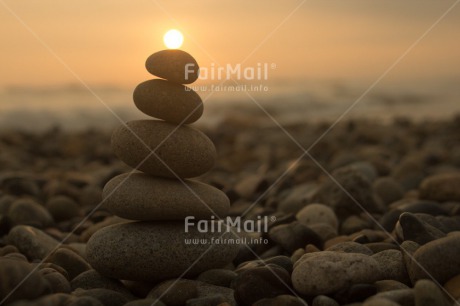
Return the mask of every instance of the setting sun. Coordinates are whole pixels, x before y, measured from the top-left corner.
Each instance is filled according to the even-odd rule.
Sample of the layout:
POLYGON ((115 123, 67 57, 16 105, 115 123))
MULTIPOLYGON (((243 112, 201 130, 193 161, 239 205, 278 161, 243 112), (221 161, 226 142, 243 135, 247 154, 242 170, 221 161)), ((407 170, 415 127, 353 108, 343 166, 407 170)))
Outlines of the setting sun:
POLYGON ((181 32, 175 29, 170 29, 164 36, 164 42, 167 48, 172 49, 176 49, 180 47, 182 45, 184 38, 181 32))

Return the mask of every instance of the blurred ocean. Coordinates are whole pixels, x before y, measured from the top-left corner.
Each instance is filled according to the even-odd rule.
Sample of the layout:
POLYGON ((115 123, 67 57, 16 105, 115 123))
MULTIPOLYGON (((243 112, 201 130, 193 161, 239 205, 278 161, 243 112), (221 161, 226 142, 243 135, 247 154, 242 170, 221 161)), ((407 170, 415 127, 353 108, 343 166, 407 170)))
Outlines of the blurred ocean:
MULTIPOLYGON (((367 87, 338 81, 286 80, 278 80, 267 84, 246 84, 246 88, 225 84, 217 88, 210 85, 197 85, 197 89, 205 104, 205 112, 198 124, 215 125, 229 117, 235 116, 243 120, 263 119, 267 117, 257 104, 263 107, 282 124, 287 123, 311 121, 335 120, 366 91, 367 87)), ((125 89, 112 86, 95 86, 91 88, 94 94, 80 85, 72 84, 67 86, 53 87, 11 87, 0 89, 0 128, 39 131, 57 126, 67 130, 95 128, 109 129, 119 124, 119 118, 123 121, 148 117, 137 110, 132 101, 132 89, 125 89)), ((365 95, 345 118, 364 118, 380 120, 390 120, 396 117, 407 117, 414 120, 441 119, 460 113, 460 87, 455 80, 434 83, 430 82, 415 82, 411 84, 384 85, 378 86, 365 95)))

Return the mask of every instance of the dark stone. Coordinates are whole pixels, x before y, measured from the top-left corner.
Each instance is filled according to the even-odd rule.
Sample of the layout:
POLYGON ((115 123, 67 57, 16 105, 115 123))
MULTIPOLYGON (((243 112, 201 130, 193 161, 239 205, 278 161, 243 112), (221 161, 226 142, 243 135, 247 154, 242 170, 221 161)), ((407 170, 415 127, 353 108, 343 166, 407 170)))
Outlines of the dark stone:
POLYGON ((375 285, 371 284, 355 284, 344 290, 339 292, 334 295, 334 299, 341 304, 344 304, 356 302, 361 302, 374 295, 377 293, 377 289, 375 285))
POLYGON ((313 197, 311 201, 326 204, 333 208, 339 218, 342 219, 348 216, 362 213, 364 211, 357 205, 356 200, 367 212, 380 212, 381 209, 375 200, 372 190, 371 182, 359 172, 353 169, 341 168, 333 172, 332 175, 335 181, 331 180, 331 179, 322 184, 316 194, 313 197))
POLYGON ((91 269, 91 266, 79 255, 77 253, 66 248, 59 248, 49 256, 46 260, 48 262, 53 263, 62 267, 67 271, 71 281, 73 279, 82 273, 91 269))
POLYGON ((147 297, 149 298, 160 299, 164 303, 169 306, 179 306, 183 305, 190 299, 196 298, 198 295, 197 282, 184 281, 180 280, 171 280, 163 282, 151 290, 147 297))
POLYGON ((0 258, 0 277, 1 281, 0 292, 0 301, 6 302, 5 304, 22 299, 35 299, 50 292, 50 288, 48 283, 38 271, 33 271, 33 266, 29 263, 14 259, 0 258))
POLYGON ((235 291, 234 295, 237 302, 242 305, 252 306, 256 302, 264 298, 272 298, 281 295, 290 293, 289 289, 291 285, 290 275, 285 269, 275 265, 266 265, 268 266, 258 267, 242 271, 232 283, 232 287, 235 291))
POLYGON ((212 295, 201 297, 190 299, 186 302, 186 306, 207 306, 224 305, 228 305, 227 300, 224 296, 217 294, 216 295, 212 295))
POLYGON ((303 306, 308 305, 305 301, 297 297, 290 295, 280 295, 274 298, 268 298, 262 299, 253 304, 252 306, 277 306, 281 305, 286 306, 303 306))
POLYGON ((200 281, 214 285, 218 286, 229 287, 233 279, 237 277, 236 273, 230 270, 222 269, 211 269, 201 273, 197 278, 198 281, 200 281))
POLYGON ((117 292, 112 290, 99 288, 95 289, 90 289, 88 290, 78 289, 73 292, 76 296, 81 297, 85 296, 94 298, 98 300, 105 306, 122 306, 129 302, 129 299, 117 292))
POLYGON ((308 244, 312 244, 320 248, 322 248, 323 243, 321 239, 314 231, 302 224, 296 221, 289 224, 285 224, 277 226, 273 228, 269 231, 269 236, 273 241, 282 246, 285 250, 291 254, 299 248, 303 248, 308 244))
POLYGON ((424 222, 419 218, 415 215, 411 213, 406 212, 400 215, 399 221, 400 227, 401 225, 404 240, 409 240, 414 241, 421 245, 434 240, 444 237, 445 235, 444 233, 432 226, 424 222))

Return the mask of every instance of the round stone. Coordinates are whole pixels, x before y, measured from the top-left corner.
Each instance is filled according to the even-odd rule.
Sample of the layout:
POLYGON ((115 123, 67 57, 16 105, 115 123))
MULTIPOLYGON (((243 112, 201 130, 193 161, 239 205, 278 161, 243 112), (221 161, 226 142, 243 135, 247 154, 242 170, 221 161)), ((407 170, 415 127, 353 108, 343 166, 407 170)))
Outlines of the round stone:
POLYGON ((191 89, 182 85, 169 82, 164 80, 155 79, 146 81, 138 85, 134 91, 133 95, 133 99, 137 108, 144 113, 150 116, 164 120, 176 124, 186 124, 195 122, 200 118, 203 112, 203 104, 201 99, 197 93, 191 89))
POLYGON ((45 228, 50 226, 55 222, 50 214, 44 207, 33 200, 27 198, 23 198, 17 200, 12 203, 7 214, 13 224, 18 225, 28 225, 33 226, 37 228, 45 228))
POLYGON ((53 263, 65 269, 69 276, 69 279, 72 280, 73 279, 82 273, 91 269, 88 263, 80 256, 77 253, 66 248, 59 248, 51 254, 46 258, 46 262, 53 263))
POLYGON ((81 215, 79 206, 76 201, 66 196, 59 195, 61 196, 55 196, 48 200, 46 206, 49 212, 52 216, 57 222, 62 221, 69 220, 73 218, 81 215))
POLYGON ((301 223, 308 226, 315 224, 322 223, 330 224, 333 228, 338 229, 338 221, 337 217, 332 209, 326 205, 314 203, 315 204, 310 204, 305 207, 296 214, 297 220, 301 223))
POLYGON ((458 187, 460 183, 460 173, 445 173, 431 176, 427 178, 421 183, 420 188, 420 198, 431 200, 443 202, 444 201, 460 201, 460 190, 458 187))
POLYGON ((146 70, 153 75, 170 81, 175 83, 184 84, 189 84, 194 82, 198 78, 199 72, 199 67, 195 59, 187 52, 180 50, 163 50, 150 55, 146 61, 146 70))
POLYGON ((460 249, 460 233, 455 232, 445 237, 429 242, 417 249, 413 255, 413 261, 409 262, 408 271, 411 279, 413 283, 421 279, 429 279, 433 278, 443 285, 446 282, 451 278, 460 273, 460 268, 458 256, 460 249))
POLYGON ((195 225, 185 228, 184 222, 159 221, 155 222, 129 222, 105 227, 93 235, 87 244, 87 258, 91 265, 102 274, 106 276, 121 279, 155 282, 161 280, 180 276, 185 272, 185 276, 194 276, 206 270, 222 267, 231 262, 238 252, 239 244, 235 242, 236 237, 231 233, 217 231, 218 225, 215 221, 206 221, 202 220, 199 224, 196 220, 195 225), (225 239, 234 239, 232 243, 225 243, 225 239), (208 225, 208 231, 204 232, 204 224, 208 225))
POLYGON ((214 166, 216 158, 216 151, 214 145, 206 135, 199 131, 191 127, 185 126, 178 126, 165 122, 154 120, 138 120, 131 121, 115 130, 112 136, 112 148, 116 155, 123 161, 130 166, 148 174, 156 176, 178 178, 186 178, 199 176, 207 172, 214 166))
POLYGON ((372 283, 378 280, 380 276, 379 264, 371 257, 363 254, 353 253, 343 253, 327 251, 320 252, 308 253, 304 255, 295 263, 292 275, 292 283, 295 289, 299 292, 306 295, 316 295, 333 293, 347 288, 353 284, 366 283, 372 283))
POLYGON ((135 220, 178 220, 183 219, 188 216, 193 216, 198 219, 208 219, 212 216, 222 217, 226 216, 230 203, 224 192, 214 187, 196 181, 184 180, 183 183, 177 180, 154 177, 141 173, 125 173, 114 178, 106 184, 103 193, 105 207, 115 214, 123 218, 135 220))
POLYGON ((7 241, 11 244, 15 246, 25 255, 31 260, 39 259, 40 260, 48 256, 52 251, 58 247, 59 242, 44 232, 36 228, 30 226, 18 225, 11 229, 7 237, 7 241))
POLYGON ((42 295, 47 293, 49 289, 49 285, 39 272, 34 270, 31 264, 17 260, 4 258, 0 258, 0 279, 2 280, 2 284, 0 287, 0 302, 7 304, 16 300, 25 299, 35 299, 42 295))
POLYGON ((239 305, 253 305, 258 301, 265 298, 273 298, 277 296, 290 293, 289 289, 290 283, 290 274, 284 269, 275 265, 267 265, 269 266, 258 267, 242 271, 232 282, 232 286, 235 291, 234 295, 239 305))

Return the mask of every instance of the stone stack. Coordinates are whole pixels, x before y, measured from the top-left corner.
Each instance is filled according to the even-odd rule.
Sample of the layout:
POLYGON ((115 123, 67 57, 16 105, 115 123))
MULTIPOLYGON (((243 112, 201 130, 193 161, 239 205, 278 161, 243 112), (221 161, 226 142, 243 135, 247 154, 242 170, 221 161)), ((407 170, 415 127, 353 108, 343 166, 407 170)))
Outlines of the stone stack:
POLYGON ((234 238, 233 234, 224 232, 200 232, 197 227, 189 227, 185 230, 184 219, 188 216, 194 216, 194 222, 221 218, 227 215, 229 200, 223 192, 209 185, 187 179, 204 174, 212 168, 216 159, 216 150, 210 139, 200 131, 187 125, 199 119, 203 112, 203 103, 198 94, 182 84, 190 84, 198 78, 198 65, 192 55, 180 50, 163 50, 152 55, 147 59, 146 68, 152 74, 162 79, 147 80, 136 87, 133 97, 135 104, 143 113, 161 120, 137 120, 129 122, 115 130, 112 137, 112 149, 120 159, 128 165, 143 172, 128 173, 117 176, 106 184, 103 193, 105 207, 119 217, 135 221, 108 226, 95 233, 87 243, 87 258, 93 267, 106 276, 121 279, 153 282, 174 277, 196 275, 206 270, 226 266, 236 255, 240 246, 234 244, 210 245, 217 239, 234 238))

